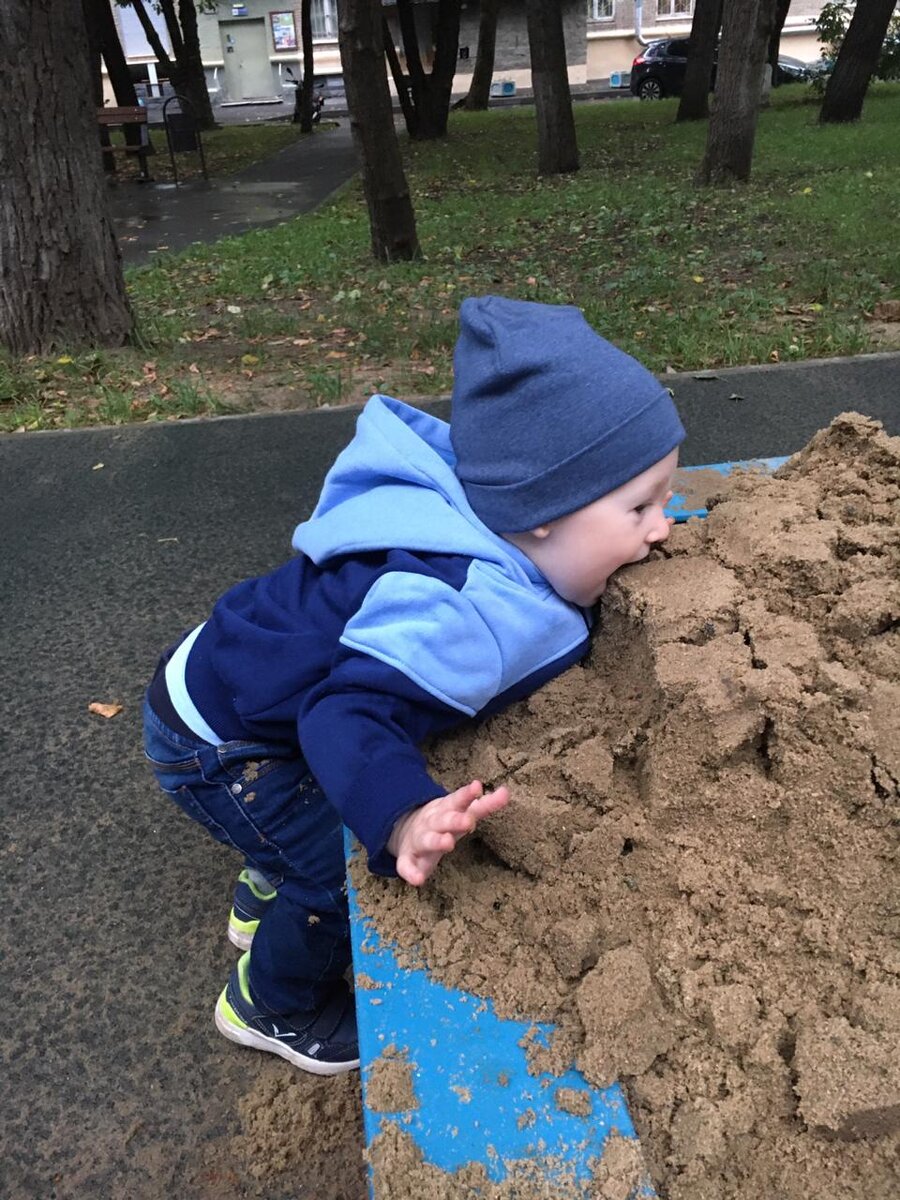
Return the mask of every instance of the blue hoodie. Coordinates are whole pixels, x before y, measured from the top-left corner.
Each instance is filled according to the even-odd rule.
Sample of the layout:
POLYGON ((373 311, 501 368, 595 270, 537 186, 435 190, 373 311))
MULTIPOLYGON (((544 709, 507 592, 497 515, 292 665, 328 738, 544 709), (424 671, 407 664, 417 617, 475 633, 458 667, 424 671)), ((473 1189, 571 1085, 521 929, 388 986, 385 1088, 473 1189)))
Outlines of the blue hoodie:
MULTIPOLYGON (((456 474, 448 424, 392 398, 374 395, 360 414, 354 438, 332 465, 313 516, 295 529, 292 545, 300 553, 272 573, 236 585, 216 603, 210 618, 179 645, 165 666, 166 699, 185 728, 214 745, 241 738, 298 746, 328 799, 366 847, 372 870, 392 874, 395 860, 384 849, 396 820, 405 812, 448 791, 428 775, 418 743, 473 717, 484 717, 525 696, 578 660, 587 651, 589 613, 560 599, 531 560, 475 517, 456 474)), ((450 791, 467 780, 449 781, 450 791)))

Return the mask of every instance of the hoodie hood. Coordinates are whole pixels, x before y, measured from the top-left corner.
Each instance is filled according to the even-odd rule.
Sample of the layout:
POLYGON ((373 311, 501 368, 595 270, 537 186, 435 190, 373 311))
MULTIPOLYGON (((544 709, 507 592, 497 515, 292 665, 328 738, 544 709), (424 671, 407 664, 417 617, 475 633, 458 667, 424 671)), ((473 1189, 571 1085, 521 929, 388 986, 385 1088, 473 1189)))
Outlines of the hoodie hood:
POLYGON ((291 546, 319 564, 334 556, 390 549, 464 555, 496 563, 509 573, 549 587, 536 566, 516 547, 487 528, 473 511, 455 471, 456 461, 450 439, 450 424, 393 398, 377 394, 369 399, 358 420, 354 437, 336 459, 325 480, 318 504, 309 519, 295 527, 291 546))

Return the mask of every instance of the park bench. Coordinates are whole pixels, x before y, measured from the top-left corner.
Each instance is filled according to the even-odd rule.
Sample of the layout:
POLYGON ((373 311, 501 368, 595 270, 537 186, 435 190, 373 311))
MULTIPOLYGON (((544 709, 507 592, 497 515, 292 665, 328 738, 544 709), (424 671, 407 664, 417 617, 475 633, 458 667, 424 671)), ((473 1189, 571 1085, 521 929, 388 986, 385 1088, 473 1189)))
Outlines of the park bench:
POLYGON ((114 165, 114 156, 117 151, 137 155, 140 166, 140 178, 142 182, 149 182, 152 178, 148 172, 147 157, 149 149, 147 133, 147 110, 140 106, 131 106, 111 107, 107 106, 97 109, 97 119, 99 128, 121 127, 126 130, 132 127, 139 128, 139 142, 135 144, 116 145, 106 144, 101 146, 102 153, 109 156, 114 165))

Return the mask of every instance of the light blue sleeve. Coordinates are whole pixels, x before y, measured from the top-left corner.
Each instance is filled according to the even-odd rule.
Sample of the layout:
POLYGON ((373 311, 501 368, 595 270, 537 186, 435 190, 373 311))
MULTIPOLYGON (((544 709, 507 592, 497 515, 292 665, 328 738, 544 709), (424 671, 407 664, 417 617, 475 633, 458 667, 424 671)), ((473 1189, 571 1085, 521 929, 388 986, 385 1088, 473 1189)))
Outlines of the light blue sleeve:
POLYGON ((340 641, 345 646, 375 658, 395 668, 435 698, 471 717, 501 690, 502 666, 499 645, 480 612, 464 594, 440 579, 415 573, 394 572, 381 576, 368 591, 364 603, 347 624, 340 641))
POLYGON ((416 573, 394 572, 380 576, 369 590, 362 605, 347 624, 340 640, 343 645, 377 659, 398 670, 436 699, 472 717, 500 693, 584 642, 587 630, 583 613, 562 601, 548 588, 541 592, 525 588, 488 564, 472 562, 464 587, 459 590, 440 579, 416 573))

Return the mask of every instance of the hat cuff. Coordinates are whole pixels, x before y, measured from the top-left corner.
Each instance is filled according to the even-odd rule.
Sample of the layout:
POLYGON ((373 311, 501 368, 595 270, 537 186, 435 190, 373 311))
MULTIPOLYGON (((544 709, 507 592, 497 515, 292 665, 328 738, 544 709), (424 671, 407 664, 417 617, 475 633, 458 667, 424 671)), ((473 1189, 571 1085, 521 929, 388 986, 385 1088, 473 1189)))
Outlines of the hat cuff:
POLYGON ((462 479, 467 499, 477 517, 494 533, 516 533, 533 529, 577 510, 601 498, 651 467, 684 441, 685 431, 667 391, 662 389, 655 398, 627 421, 577 453, 534 477, 508 484, 478 484, 462 479))

